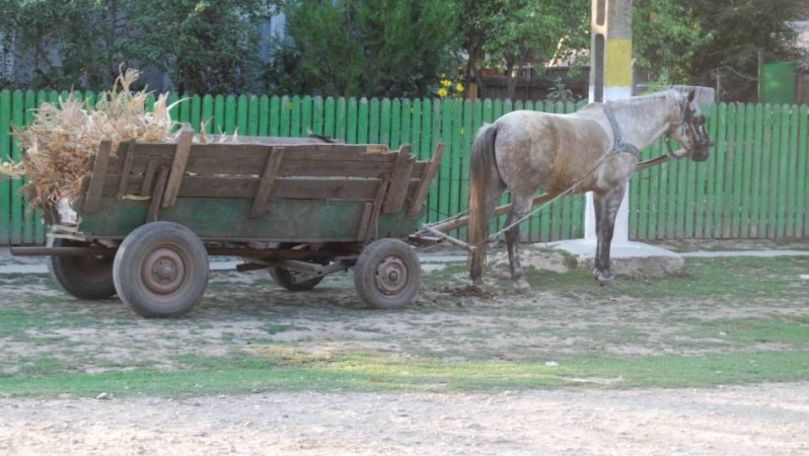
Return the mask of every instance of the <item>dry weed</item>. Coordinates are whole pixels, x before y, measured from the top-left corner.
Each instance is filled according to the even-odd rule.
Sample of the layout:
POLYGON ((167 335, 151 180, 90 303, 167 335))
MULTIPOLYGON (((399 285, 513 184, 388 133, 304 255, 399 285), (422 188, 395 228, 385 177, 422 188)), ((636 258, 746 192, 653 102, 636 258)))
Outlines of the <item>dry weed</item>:
POLYGON ((24 191, 32 207, 43 208, 55 205, 59 199, 65 198, 72 202, 79 194, 82 178, 90 172, 91 160, 102 140, 111 140, 113 153, 121 142, 132 140, 153 142, 172 140, 171 132, 174 125, 170 117, 166 94, 158 95, 151 113, 146 111, 147 91, 131 91, 131 85, 140 77, 136 69, 128 69, 118 77, 112 90, 101 93, 95 106, 80 101, 72 92, 65 98, 60 98, 57 105, 45 103, 36 111, 35 120, 28 128, 14 132, 23 149, 22 161, 18 163, 5 163, 0 166, 0 174, 15 178, 26 178, 29 182, 24 191))

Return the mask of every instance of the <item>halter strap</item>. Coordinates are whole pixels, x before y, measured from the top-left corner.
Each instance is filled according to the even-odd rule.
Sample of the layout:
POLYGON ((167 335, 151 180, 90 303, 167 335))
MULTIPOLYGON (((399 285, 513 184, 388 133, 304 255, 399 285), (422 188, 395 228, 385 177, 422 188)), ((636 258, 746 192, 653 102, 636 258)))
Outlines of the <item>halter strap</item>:
POLYGON ((614 138, 614 143, 611 153, 629 153, 639 158, 640 154, 640 150, 635 146, 622 140, 620 129, 617 123, 614 112, 609 102, 605 102, 602 106, 605 114, 609 122, 614 138))

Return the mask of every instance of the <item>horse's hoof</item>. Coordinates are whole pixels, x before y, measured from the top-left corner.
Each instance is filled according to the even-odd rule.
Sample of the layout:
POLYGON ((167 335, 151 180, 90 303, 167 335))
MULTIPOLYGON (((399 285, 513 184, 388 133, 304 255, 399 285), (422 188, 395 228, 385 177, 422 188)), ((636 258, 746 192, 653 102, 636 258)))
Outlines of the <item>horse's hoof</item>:
POLYGON ((530 292, 531 288, 527 281, 526 281, 524 277, 520 277, 517 281, 514 282, 514 288, 517 293, 522 294, 526 294, 530 292))
POLYGON ((614 280, 614 276, 609 272, 598 273, 597 279, 600 285, 603 286, 607 286, 612 284, 614 280))

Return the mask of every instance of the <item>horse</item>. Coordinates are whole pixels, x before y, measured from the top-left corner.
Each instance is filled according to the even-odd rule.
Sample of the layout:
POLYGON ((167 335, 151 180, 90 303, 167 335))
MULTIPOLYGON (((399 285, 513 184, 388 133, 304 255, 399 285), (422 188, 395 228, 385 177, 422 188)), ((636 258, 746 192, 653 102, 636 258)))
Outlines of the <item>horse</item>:
POLYGON ((489 241, 489 220, 497 202, 506 189, 510 190, 512 206, 506 221, 506 241, 512 279, 517 292, 527 292, 530 288, 521 265, 518 246, 519 224, 530 211, 534 193, 540 189, 551 194, 593 192, 597 235, 594 276, 603 285, 611 284, 610 254, 615 218, 630 179, 638 163, 640 151, 663 136, 678 143, 682 147, 675 152, 669 144, 669 158, 687 157, 696 162, 707 160, 712 143, 705 127, 706 121, 694 99, 694 90, 686 94, 671 90, 661 92, 602 103, 591 103, 571 114, 554 114, 520 110, 505 114, 492 123, 481 127, 472 146, 469 175, 470 188, 469 209, 470 277, 475 285, 482 284, 483 268, 489 241))

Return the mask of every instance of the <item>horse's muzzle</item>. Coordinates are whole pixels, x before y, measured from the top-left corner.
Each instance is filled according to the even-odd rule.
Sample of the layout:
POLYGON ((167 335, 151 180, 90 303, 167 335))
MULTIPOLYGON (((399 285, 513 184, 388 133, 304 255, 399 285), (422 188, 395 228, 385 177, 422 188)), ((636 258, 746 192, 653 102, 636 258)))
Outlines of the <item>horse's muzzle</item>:
POLYGON ((706 141, 702 141, 691 150, 689 152, 689 156, 693 161, 698 162, 704 162, 709 158, 710 154, 710 148, 714 145, 714 141, 708 140, 706 141))

